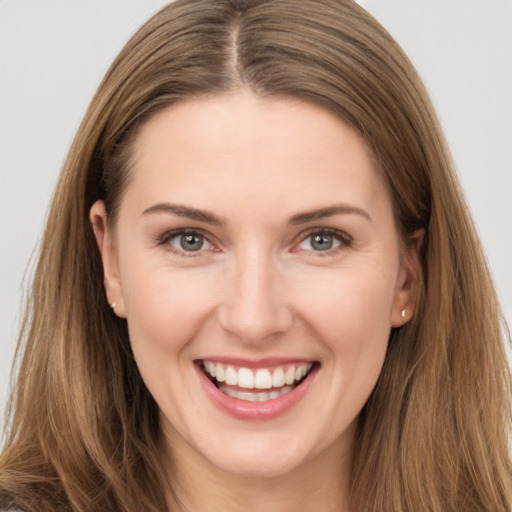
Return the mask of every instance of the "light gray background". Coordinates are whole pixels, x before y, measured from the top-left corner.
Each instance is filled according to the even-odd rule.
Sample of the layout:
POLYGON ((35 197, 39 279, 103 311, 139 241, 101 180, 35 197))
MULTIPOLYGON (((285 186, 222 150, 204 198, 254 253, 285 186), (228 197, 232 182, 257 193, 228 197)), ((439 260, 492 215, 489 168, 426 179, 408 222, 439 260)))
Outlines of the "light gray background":
MULTIPOLYGON (((68 148, 86 107, 109 64, 135 29, 166 1, 162 0, 2 0, 0 4, 0 412, 4 404, 22 301, 22 279, 33 251, 40 237, 52 191, 68 148)), ((406 50, 425 81, 440 115, 465 190, 488 256, 504 310, 510 325, 512 318, 512 0, 360 0, 361 4, 376 16, 406 50)))

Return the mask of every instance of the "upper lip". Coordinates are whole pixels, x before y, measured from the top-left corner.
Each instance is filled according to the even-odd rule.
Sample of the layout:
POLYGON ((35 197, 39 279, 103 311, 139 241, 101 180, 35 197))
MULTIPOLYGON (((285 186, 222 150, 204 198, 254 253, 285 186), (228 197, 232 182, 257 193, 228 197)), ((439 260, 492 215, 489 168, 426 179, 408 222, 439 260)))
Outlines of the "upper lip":
POLYGON ((305 358, 283 357, 276 357, 256 359, 246 359, 246 358, 206 356, 206 357, 197 360, 197 362, 206 361, 239 367, 243 367, 252 369, 265 368, 290 364, 297 364, 312 363, 317 362, 313 359, 305 358))

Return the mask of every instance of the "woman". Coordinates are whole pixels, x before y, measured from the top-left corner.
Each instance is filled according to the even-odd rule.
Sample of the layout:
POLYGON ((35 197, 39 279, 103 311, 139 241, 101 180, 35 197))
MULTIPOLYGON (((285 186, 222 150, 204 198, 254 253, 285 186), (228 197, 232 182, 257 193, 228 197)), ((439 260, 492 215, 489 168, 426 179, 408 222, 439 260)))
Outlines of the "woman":
POLYGON ((22 356, 7 442, 0 460, 0 506, 28 511, 63 510, 339 510, 440 511, 511 510, 512 471, 507 436, 510 425, 510 383, 497 303, 485 262, 429 100, 411 64, 387 33, 357 5, 348 1, 180 1, 161 10, 131 39, 111 67, 90 106, 66 161, 53 201, 22 337, 22 356))

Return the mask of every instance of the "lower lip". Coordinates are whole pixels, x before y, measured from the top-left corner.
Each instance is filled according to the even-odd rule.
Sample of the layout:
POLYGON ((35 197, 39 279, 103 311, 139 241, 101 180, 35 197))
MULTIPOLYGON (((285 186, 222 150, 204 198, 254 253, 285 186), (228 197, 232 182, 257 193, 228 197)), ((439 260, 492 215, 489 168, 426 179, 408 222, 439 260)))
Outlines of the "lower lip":
POLYGON ((299 402, 309 389, 318 370, 317 364, 311 370, 305 380, 288 392, 274 399, 261 402, 251 402, 231 397, 220 391, 198 366, 196 368, 199 374, 203 388, 212 401, 220 410, 237 419, 253 421, 256 420, 270 420, 278 417, 283 414, 299 402))

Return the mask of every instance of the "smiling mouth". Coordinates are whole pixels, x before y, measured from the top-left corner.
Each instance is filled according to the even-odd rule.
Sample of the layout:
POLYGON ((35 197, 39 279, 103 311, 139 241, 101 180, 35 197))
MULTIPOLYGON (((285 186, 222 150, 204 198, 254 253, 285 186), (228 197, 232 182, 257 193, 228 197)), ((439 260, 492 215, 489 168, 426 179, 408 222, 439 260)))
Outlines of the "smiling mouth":
POLYGON ((262 402, 275 399, 291 391, 302 383, 308 377, 313 367, 318 366, 318 362, 293 363, 269 368, 262 368, 254 369, 225 364, 206 360, 202 360, 198 363, 202 371, 215 386, 225 394, 233 398, 250 402, 262 402))

